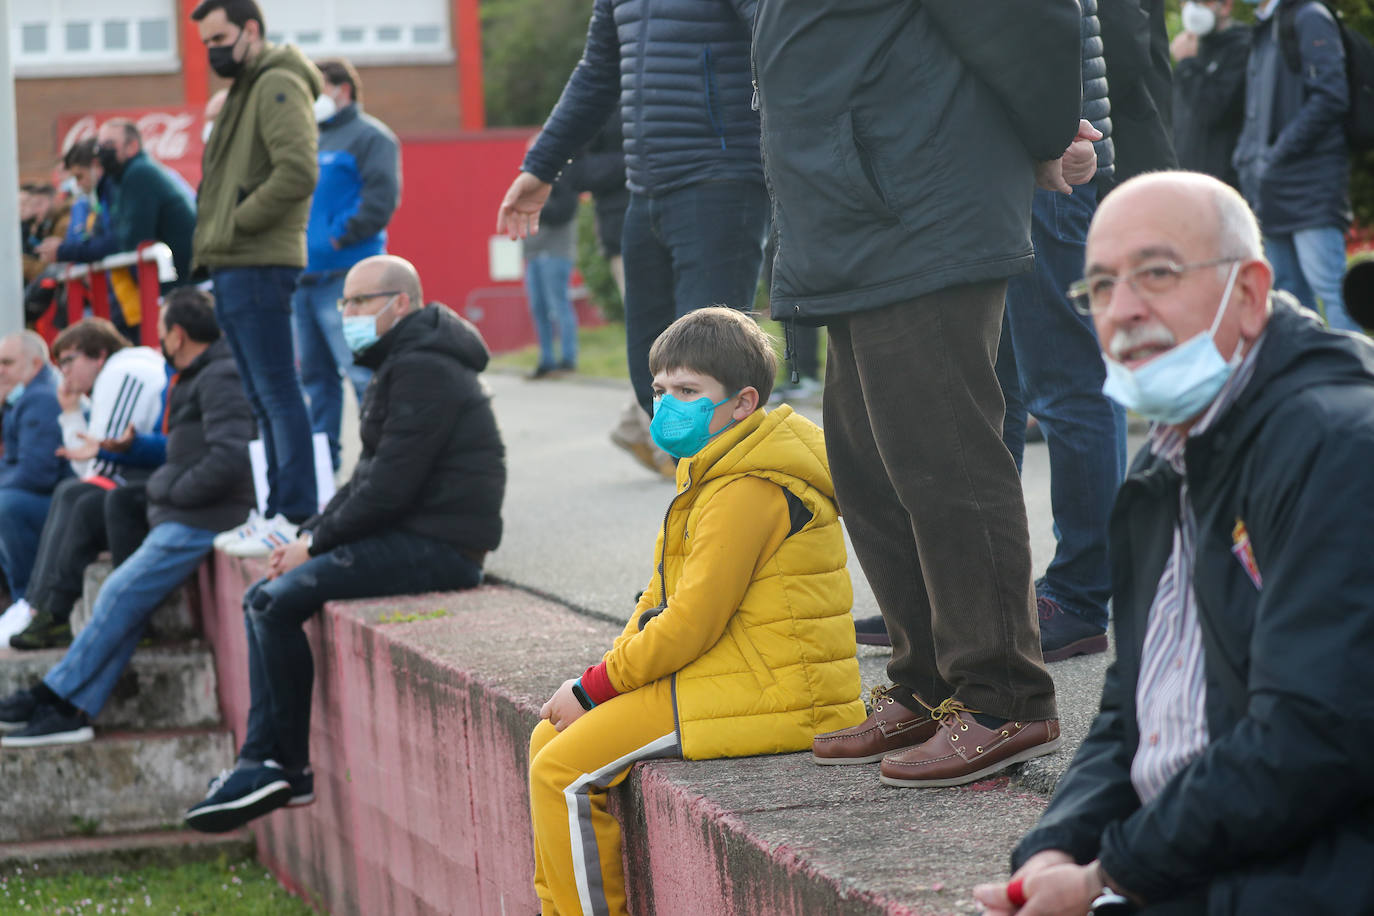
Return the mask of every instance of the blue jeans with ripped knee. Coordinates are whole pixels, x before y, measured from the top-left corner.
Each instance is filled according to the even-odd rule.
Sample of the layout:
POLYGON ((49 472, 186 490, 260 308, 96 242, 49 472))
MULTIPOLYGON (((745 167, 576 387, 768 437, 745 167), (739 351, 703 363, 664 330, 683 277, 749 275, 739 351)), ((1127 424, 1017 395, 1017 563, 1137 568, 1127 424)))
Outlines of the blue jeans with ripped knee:
POLYGON ((338 547, 318 556, 274 580, 259 580, 248 589, 244 601, 250 674, 250 706, 246 736, 238 757, 245 761, 273 760, 292 773, 309 764, 309 727, 314 668, 310 648, 302 626, 326 601, 465 589, 477 586, 482 580, 482 568, 450 544, 395 529, 338 547))

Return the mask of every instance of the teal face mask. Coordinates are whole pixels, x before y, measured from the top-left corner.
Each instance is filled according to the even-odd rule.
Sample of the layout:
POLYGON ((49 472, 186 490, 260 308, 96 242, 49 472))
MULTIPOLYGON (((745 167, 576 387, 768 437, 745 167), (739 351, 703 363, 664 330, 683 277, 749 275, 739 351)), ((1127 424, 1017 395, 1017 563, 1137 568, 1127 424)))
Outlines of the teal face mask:
POLYGON ((713 404, 707 396, 686 403, 666 393, 655 399, 653 417, 650 427, 651 436, 658 447, 673 457, 678 459, 691 457, 701 450, 709 441, 734 424, 734 419, 714 435, 708 431, 714 410, 732 399, 735 394, 713 404))
POLYGON ((26 388, 25 383, 18 383, 10 390, 6 396, 5 401, 7 405, 11 406, 17 403, 22 396, 26 388))
POLYGON ((1232 268, 1218 312, 1210 329, 1196 335, 1134 370, 1104 355, 1107 373, 1103 393, 1116 402, 1150 420, 1165 425, 1177 425, 1202 413, 1215 398, 1240 362, 1240 344, 1230 361, 1223 358, 1215 345, 1214 336, 1228 305, 1240 265, 1236 263, 1232 268))
POLYGON ((380 311, 372 315, 344 316, 342 320, 342 329, 345 342, 351 352, 357 355, 370 347, 378 341, 380 336, 377 331, 377 319, 390 308, 395 300, 394 296, 380 311))

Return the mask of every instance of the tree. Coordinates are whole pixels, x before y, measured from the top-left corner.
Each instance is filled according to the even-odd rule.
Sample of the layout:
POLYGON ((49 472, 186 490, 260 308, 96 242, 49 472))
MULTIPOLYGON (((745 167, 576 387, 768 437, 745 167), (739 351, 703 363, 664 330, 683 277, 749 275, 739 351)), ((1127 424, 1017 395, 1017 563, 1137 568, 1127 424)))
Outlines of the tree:
POLYGON ((485 101, 488 123, 492 126, 525 126, 542 124, 556 102, 563 86, 580 57, 592 8, 592 0, 484 0, 480 8, 484 59, 485 101))

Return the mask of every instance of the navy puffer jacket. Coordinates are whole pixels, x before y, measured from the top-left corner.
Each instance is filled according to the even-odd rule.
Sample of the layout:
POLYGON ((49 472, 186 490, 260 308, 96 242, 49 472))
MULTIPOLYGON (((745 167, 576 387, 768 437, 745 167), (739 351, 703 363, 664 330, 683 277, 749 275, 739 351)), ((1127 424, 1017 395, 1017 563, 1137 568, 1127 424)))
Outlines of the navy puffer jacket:
POLYGON ((1096 178, 1110 183, 1114 170, 1114 151, 1111 112, 1101 29, 1097 14, 1097 0, 1081 0, 1082 14, 1081 38, 1082 46, 1082 116, 1104 135, 1094 143, 1097 159, 1096 178))
POLYGON ((521 168, 550 183, 572 156, 596 136, 619 100, 624 128, 627 184, 634 193, 658 194, 704 181, 736 179, 763 183, 759 149, 759 119, 751 104, 750 27, 756 0, 596 0, 583 54, 535 145, 529 150, 521 168))

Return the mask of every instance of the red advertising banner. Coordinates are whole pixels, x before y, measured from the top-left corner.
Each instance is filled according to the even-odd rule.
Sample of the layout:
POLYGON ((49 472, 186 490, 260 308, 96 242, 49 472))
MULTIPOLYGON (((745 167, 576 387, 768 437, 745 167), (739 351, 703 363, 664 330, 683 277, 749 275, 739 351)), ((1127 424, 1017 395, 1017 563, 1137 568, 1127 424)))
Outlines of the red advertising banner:
POLYGON ((203 112, 201 106, 171 106, 163 108, 150 108, 119 110, 105 110, 77 113, 62 113, 58 119, 59 157, 75 143, 89 137, 95 137, 100 126, 112 118, 122 117, 134 120, 142 136, 145 151, 183 176, 193 188, 198 185, 201 175, 203 112))

